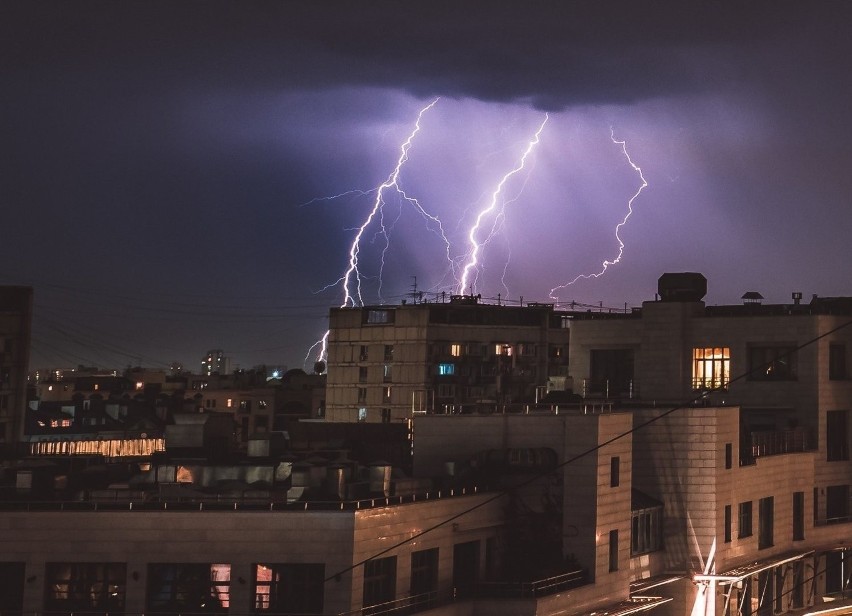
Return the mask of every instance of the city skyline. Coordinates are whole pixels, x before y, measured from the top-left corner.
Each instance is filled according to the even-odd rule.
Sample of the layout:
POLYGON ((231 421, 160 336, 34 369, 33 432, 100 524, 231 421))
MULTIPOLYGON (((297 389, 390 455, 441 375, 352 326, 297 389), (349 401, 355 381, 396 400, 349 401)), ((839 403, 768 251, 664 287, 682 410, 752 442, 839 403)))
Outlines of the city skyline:
MULTIPOLYGON (((0 174, 5 212, 2 281, 36 288, 32 367, 97 363, 105 367, 182 361, 191 370, 209 348, 222 348, 241 368, 263 363, 301 367, 307 349, 326 330, 329 308, 344 303, 339 287, 320 292, 344 273, 352 240, 371 205, 370 195, 322 200, 351 190, 370 191, 388 178, 421 110, 434 99, 399 178, 405 189, 446 224, 456 258, 464 257, 464 232, 505 173, 514 166, 547 113, 548 120, 526 169, 506 186, 507 209, 476 290, 487 297, 548 301, 551 287, 596 271, 619 253, 614 231, 641 182, 612 140, 621 140, 649 183, 620 232, 625 255, 599 279, 582 280, 558 293, 559 300, 620 308, 653 299, 657 279, 664 271, 701 271, 709 280, 707 304, 737 303, 744 291, 760 291, 769 303, 789 303, 791 294, 852 295, 835 264, 848 263, 850 125, 845 119, 850 51, 843 27, 851 10, 838 4, 756 3, 741 7, 621 3, 490 7, 486 4, 376 3, 361 7, 331 3, 204 5, 77 3, 72 9, 58 2, 4 4, 3 55, 9 86, 3 94, 2 132, 8 150, 0 174)), ((367 303, 399 303, 416 283, 426 293, 455 290, 440 256, 444 246, 418 216, 394 203, 400 215, 380 296, 374 228, 365 252, 367 303)))

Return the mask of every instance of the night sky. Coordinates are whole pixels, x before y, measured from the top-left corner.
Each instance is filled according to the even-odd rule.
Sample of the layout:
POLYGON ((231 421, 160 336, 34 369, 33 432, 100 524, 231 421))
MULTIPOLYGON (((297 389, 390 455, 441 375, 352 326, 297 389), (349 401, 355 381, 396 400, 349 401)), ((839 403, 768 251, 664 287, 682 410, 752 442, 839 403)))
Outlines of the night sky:
POLYGON ((176 359, 195 370, 207 349, 222 348, 243 369, 260 363, 301 367, 309 347, 326 332, 328 308, 345 302, 339 279, 348 267, 350 246, 425 109, 396 183, 431 219, 395 190, 384 190, 384 208, 362 235, 359 262, 364 303, 399 303, 416 286, 428 298, 458 291, 458 276, 469 252, 468 234, 479 212, 488 207, 503 177, 517 166, 538 128, 548 118, 522 169, 505 182, 477 237, 490 235, 469 288, 487 298, 548 302, 551 288, 596 272, 620 255, 615 229, 628 213, 628 201, 647 180, 618 234, 625 245, 620 260, 553 294, 560 301, 620 308, 653 299, 658 276, 667 271, 701 271, 708 278, 707 304, 739 303, 744 291, 760 291, 769 303, 789 303, 791 293, 852 296, 850 234, 852 230, 852 4, 845 2, 268 2, 110 2, 3 2, 0 6, 0 212, 0 284, 29 284, 36 290, 32 368, 141 365, 161 367, 176 359))

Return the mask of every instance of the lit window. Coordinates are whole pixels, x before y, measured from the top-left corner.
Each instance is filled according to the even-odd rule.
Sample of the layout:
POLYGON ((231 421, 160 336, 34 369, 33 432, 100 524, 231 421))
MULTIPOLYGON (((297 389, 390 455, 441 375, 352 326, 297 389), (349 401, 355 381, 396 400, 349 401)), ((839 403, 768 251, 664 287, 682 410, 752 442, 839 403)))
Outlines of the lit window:
POLYGON ((366 421, 367 417, 367 411, 366 407, 360 407, 358 410, 358 421, 361 422, 366 421))
POLYGON ((138 383, 137 381, 135 386, 136 390, 142 390, 144 387, 144 382, 140 381, 138 383))
POLYGON ((53 386, 51 385, 49 386, 48 387, 48 391, 53 391, 53 386))
POLYGON ((232 408, 233 404, 233 400, 230 398, 228 398, 226 402, 227 409, 228 408, 232 408))
POLYGON ((391 386, 387 386, 383 388, 383 401, 388 403, 391 399, 391 386))
POLYGON ((441 376, 449 376, 455 374, 455 365, 450 363, 443 363, 438 365, 438 374, 441 376))
POLYGON ((715 389, 727 387, 730 377, 730 349, 726 347, 693 348, 693 389, 697 390, 704 389, 715 389))
POLYGON ((512 346, 508 344, 495 344, 495 354, 499 355, 510 356, 512 355, 512 346))
POLYGON ((93 388, 95 391, 99 390, 99 384, 95 383, 93 388))
POLYGON ((450 355, 454 357, 460 357, 462 353, 462 345, 460 344, 451 344, 450 349, 450 355))

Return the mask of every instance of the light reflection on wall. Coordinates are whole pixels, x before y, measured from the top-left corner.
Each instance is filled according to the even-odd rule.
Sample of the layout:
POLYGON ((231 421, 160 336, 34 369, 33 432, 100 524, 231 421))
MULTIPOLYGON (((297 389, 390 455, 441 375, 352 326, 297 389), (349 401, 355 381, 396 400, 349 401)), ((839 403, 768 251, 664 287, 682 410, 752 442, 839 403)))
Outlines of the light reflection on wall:
POLYGON ((61 441, 39 441, 30 444, 30 455, 92 455, 99 454, 109 458, 140 456, 149 456, 156 452, 165 451, 165 438, 140 438, 138 439, 120 439, 61 441))

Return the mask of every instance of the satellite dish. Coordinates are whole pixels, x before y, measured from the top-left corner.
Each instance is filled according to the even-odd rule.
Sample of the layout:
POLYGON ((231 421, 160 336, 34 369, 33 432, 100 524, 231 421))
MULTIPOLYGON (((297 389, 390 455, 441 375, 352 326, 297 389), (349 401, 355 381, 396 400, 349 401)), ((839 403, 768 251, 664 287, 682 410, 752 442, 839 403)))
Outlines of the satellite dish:
POLYGON ((318 361, 314 363, 314 373, 317 374, 321 374, 325 372, 326 370, 326 362, 321 360, 318 361))

